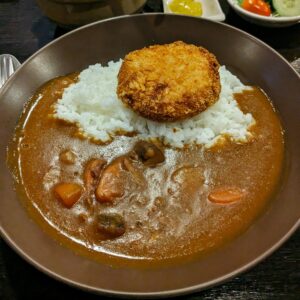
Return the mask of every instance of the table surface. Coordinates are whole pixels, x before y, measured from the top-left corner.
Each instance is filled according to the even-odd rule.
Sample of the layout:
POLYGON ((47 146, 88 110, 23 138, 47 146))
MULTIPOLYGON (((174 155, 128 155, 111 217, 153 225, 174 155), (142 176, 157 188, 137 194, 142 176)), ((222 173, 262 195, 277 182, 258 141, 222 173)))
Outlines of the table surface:
MULTIPOLYGON (((202 299, 206 300, 249 299, 300 299, 300 230, 298 230, 283 246, 267 259, 249 271, 222 285, 181 298, 187 299, 202 299)), ((55 38, 67 31, 58 27, 44 16, 33 0, 14 1, 0 0, 0 54, 7 53, 13 54, 22 62, 40 48, 55 38)), ((51 299, 95 299, 104 298, 75 289, 48 277, 23 260, 0 238, 0 299, 35 299, 40 298, 44 300, 51 299)), ((248 32, 261 39, 274 48, 291 62, 300 58, 300 24, 288 28, 278 29, 264 28, 245 22, 230 9, 225 0, 219 0, 226 15, 226 23, 230 24, 248 32)), ((144 8, 145 12, 162 11, 161 0, 149 0, 144 8)))

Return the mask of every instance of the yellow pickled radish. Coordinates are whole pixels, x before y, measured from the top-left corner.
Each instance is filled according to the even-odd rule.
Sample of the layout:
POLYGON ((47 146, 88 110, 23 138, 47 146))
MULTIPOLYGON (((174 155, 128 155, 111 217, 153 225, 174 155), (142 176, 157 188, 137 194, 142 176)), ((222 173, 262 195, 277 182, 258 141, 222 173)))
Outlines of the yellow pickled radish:
POLYGON ((168 5, 169 9, 174 13, 183 14, 193 16, 201 16, 203 12, 201 2, 193 0, 172 0, 168 5))

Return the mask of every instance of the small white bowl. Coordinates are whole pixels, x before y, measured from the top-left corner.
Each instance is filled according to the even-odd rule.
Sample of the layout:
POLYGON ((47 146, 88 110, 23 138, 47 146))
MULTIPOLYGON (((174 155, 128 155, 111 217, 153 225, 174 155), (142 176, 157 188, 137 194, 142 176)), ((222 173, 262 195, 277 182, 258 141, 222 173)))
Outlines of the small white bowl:
POLYGON ((238 4, 237 0, 227 0, 227 1, 231 7, 235 10, 235 12, 239 15, 244 19, 252 23, 263 26, 268 27, 287 27, 296 24, 300 22, 300 15, 298 16, 286 17, 277 16, 279 17, 269 16, 264 16, 253 13, 248 11, 244 9, 238 4))
MULTIPOLYGON (((202 5, 203 13, 199 18, 209 19, 217 21, 223 21, 225 20, 225 16, 221 8, 218 0, 194 0, 201 3, 202 5)), ((174 0, 163 0, 163 4, 164 12, 167 13, 171 13, 176 14, 170 10, 168 6, 168 4, 172 2, 174 0)))

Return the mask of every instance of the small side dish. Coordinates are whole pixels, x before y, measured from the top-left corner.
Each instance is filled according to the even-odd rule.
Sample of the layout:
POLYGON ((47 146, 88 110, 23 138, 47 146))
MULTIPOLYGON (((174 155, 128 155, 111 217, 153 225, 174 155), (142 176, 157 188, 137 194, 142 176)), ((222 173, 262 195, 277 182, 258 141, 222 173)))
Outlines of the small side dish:
POLYGON ((16 188, 33 217, 48 234, 77 253, 83 254, 93 259, 116 266, 133 263, 137 266, 162 265, 167 262, 177 264, 219 248, 246 230, 263 211, 275 191, 279 181, 284 153, 283 133, 279 118, 266 94, 257 87, 246 86, 224 66, 220 66, 215 56, 202 47, 178 41, 171 44, 150 46, 127 54, 124 60, 110 61, 105 67, 97 63, 80 72, 56 78, 44 84, 28 102, 19 121, 12 144, 8 153, 8 163, 16 179, 16 188), (163 111, 172 112, 179 105, 184 108, 178 118, 161 118, 163 111), (197 105, 203 102, 203 95, 214 98, 199 110, 197 105), (150 114, 143 114, 145 107, 150 108, 149 99, 156 103, 150 114), (140 99, 138 110, 132 103, 138 100, 138 95, 143 95, 140 99), (190 114, 184 114, 187 107, 190 114), (157 109, 161 100, 161 110, 157 109))
POLYGON ((250 12, 261 15, 266 16, 296 16, 300 15, 300 0, 237 0, 238 4, 244 9, 250 12))
POLYGON ((219 21, 225 21, 225 16, 219 4, 218 0, 163 0, 164 13, 168 13, 181 14, 196 17, 200 17, 214 20, 219 21))
POLYGON ((300 22, 300 0, 226 0, 229 4, 235 11, 238 14, 247 21, 259 25, 267 27, 287 27, 296 24, 300 22))

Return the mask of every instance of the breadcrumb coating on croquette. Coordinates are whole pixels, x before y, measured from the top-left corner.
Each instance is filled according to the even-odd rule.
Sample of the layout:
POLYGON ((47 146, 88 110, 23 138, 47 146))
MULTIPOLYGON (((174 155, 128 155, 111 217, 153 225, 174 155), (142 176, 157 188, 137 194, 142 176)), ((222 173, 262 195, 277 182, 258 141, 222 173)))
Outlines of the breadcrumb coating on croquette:
POLYGON ((155 45, 131 52, 127 54, 123 62, 118 75, 118 82, 117 93, 119 98, 128 106, 132 108, 135 112, 144 117, 156 121, 176 121, 185 119, 194 116, 203 111, 218 100, 221 88, 219 74, 219 64, 215 56, 203 47, 198 47, 194 45, 185 43, 181 41, 178 41, 173 43, 164 45, 155 45))

